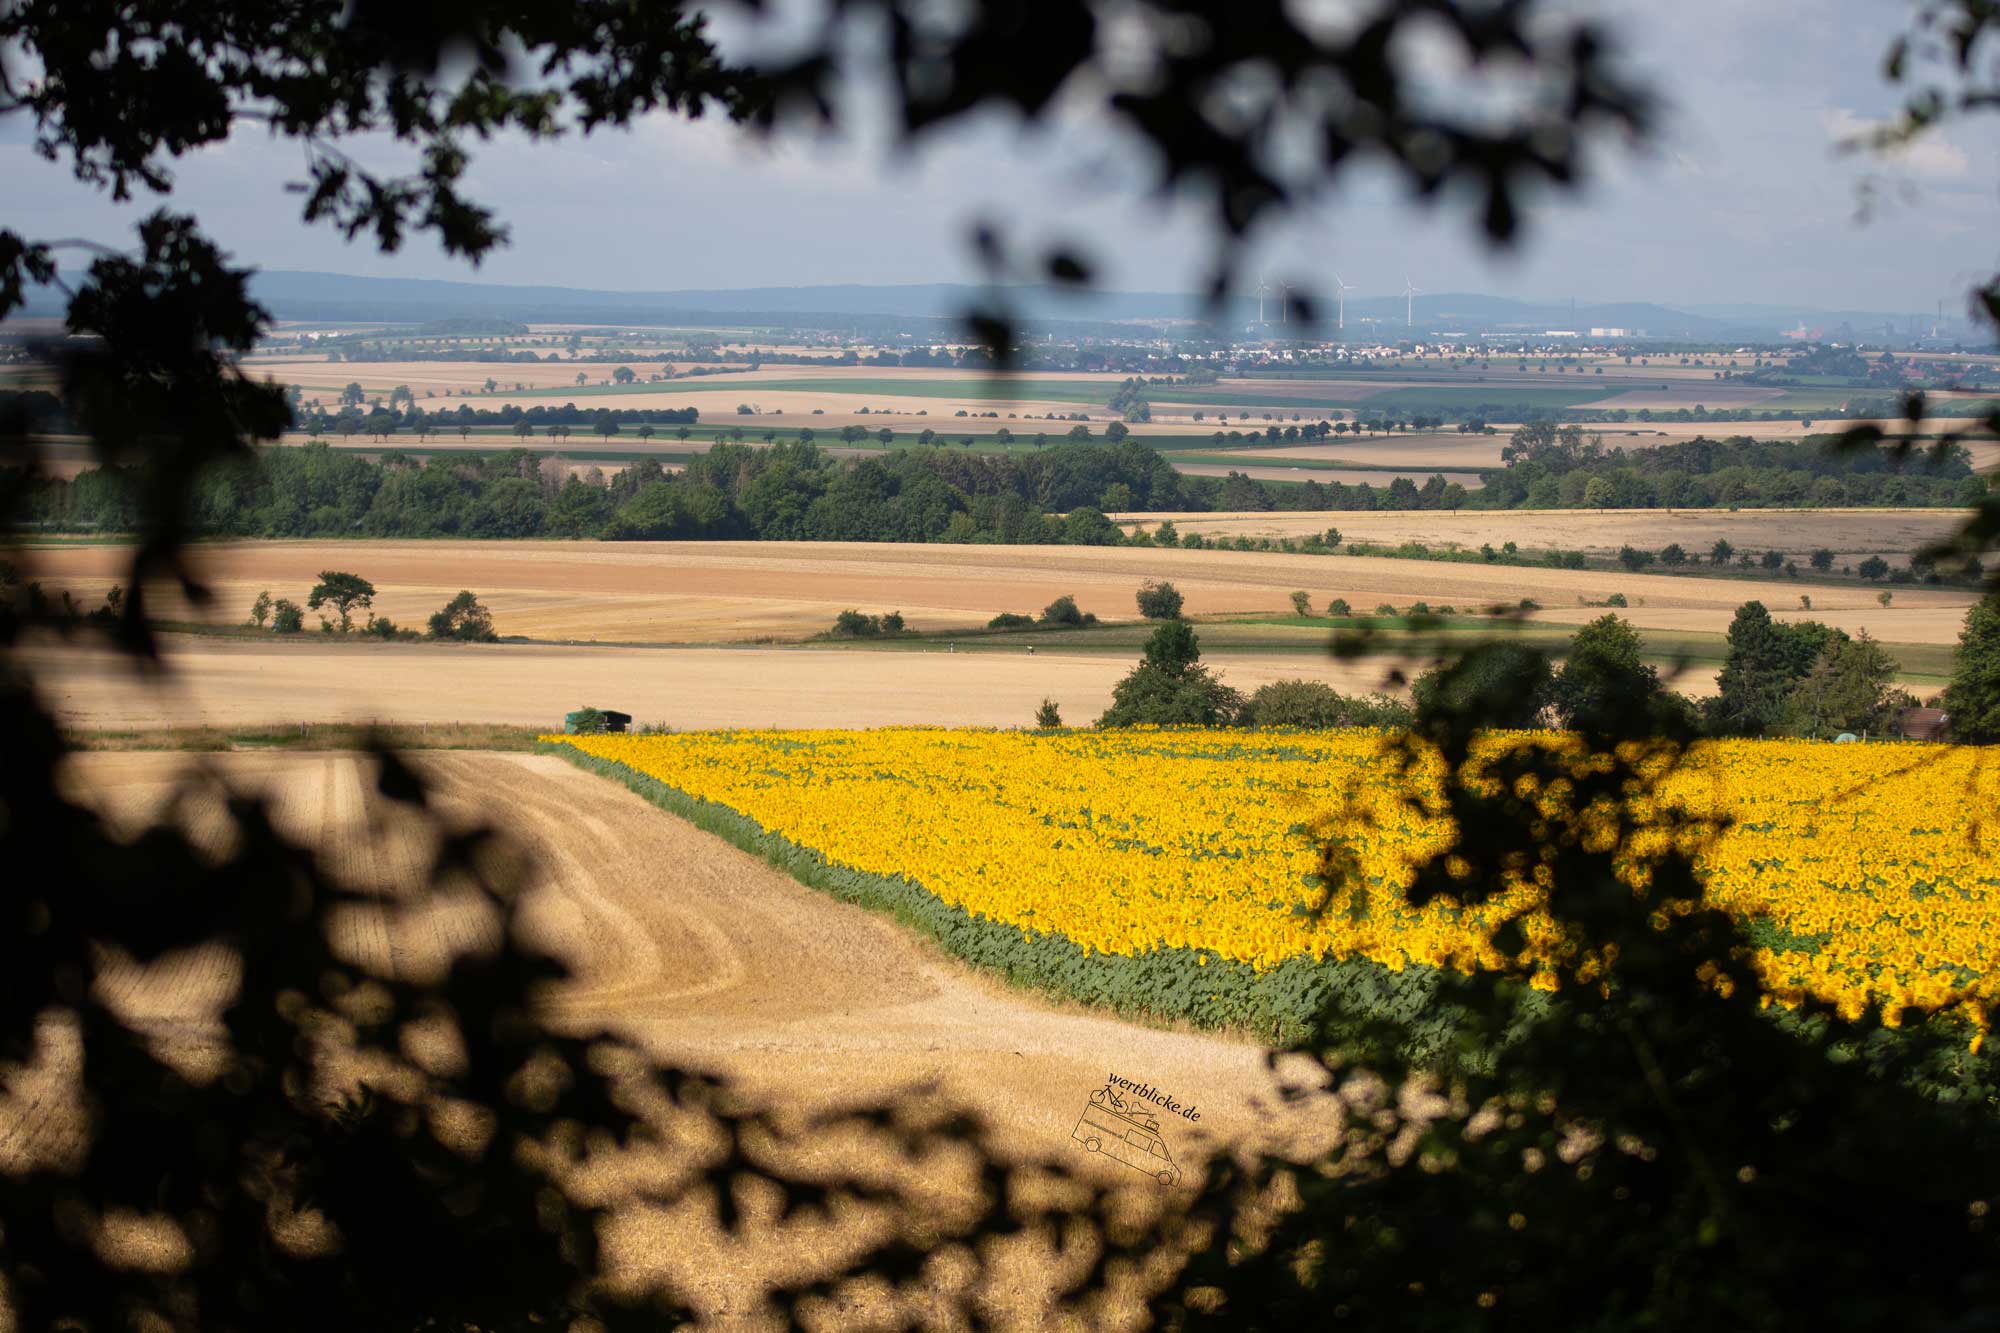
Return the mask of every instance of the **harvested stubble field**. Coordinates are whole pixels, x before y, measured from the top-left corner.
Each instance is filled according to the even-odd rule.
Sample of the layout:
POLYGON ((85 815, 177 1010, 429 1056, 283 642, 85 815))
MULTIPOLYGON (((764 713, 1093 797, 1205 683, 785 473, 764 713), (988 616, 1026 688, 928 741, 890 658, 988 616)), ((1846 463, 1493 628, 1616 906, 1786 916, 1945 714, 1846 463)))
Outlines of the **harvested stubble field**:
MULTIPOLYGON (((1167 1132, 1184 1169, 1236 1148, 1323 1148, 1338 1130, 1339 1104, 1321 1097, 1279 1114, 1278 1081, 1255 1044, 1143 1027, 1030 999, 975 974, 885 919, 833 900, 604 781, 547 756, 461 754, 418 757, 448 817, 496 821, 525 847, 537 869, 522 915, 526 936, 563 956, 576 974, 548 1003, 554 1025, 601 1026, 659 1060, 730 1080, 742 1099, 776 1107, 784 1119, 898 1093, 915 1114, 966 1106, 987 1125, 987 1149, 1002 1161, 1057 1160, 1144 1210, 1165 1197, 1151 1180, 1078 1149, 1068 1138, 1082 1107, 1110 1070, 1172 1089, 1201 1107, 1201 1124, 1167 1132)), ((218 756, 208 770, 229 785, 271 797, 280 829, 319 848, 343 883, 379 896, 383 907, 346 913, 335 946, 357 964, 401 980, 428 980, 443 959, 488 937, 491 919, 467 899, 439 899, 415 911, 407 876, 435 836, 405 819, 370 825, 369 775, 351 754, 218 756)), ((706 1152, 682 1125, 662 1120, 666 1146, 577 1183, 617 1207, 603 1237, 615 1282, 669 1286, 714 1327, 773 1325, 759 1289, 839 1254, 886 1220, 876 1207, 784 1220, 751 1206, 745 1235, 725 1237, 700 1196, 672 1209, 634 1199, 693 1165, 678 1154, 706 1152)), ((119 1011, 145 1020, 161 1053, 199 1075, 232 970, 222 958, 179 956, 158 967, 115 969, 107 990, 119 1011)), ((57 1038, 48 1057, 0 1100, 0 1159, 13 1165, 59 1160, 80 1130, 79 1110, 58 1092, 72 1047, 57 1038)), ((910 1160, 889 1149, 890 1135, 832 1131, 795 1151, 798 1166, 876 1169, 933 1209, 949 1209, 976 1186, 968 1161, 910 1160)), ((187 761, 181 755, 99 754, 71 758, 69 787, 128 827, 157 814, 187 761)), ((1052 1277, 1078 1262, 1026 1239, 1001 1245, 982 1297, 990 1319, 1041 1327, 1052 1277)), ((178 816, 206 842, 228 839, 219 789, 210 787, 178 816)), ((820 1306, 827 1327, 875 1314, 865 1304, 820 1306)), ((1098 1319, 1129 1325, 1133 1311, 1102 1310, 1098 1319)), ((134 1260, 172 1262, 139 1241, 134 1260)))
POLYGON ((1259 447, 1246 452, 1246 458, 1322 462, 1336 462, 1383 467, 1473 470, 1502 467, 1501 452, 1509 436, 1466 435, 1453 432, 1425 432, 1362 437, 1338 437, 1327 443, 1259 447))
MULTIPOLYGON (((1446 469, 1492 469, 1504 466, 1502 452, 1511 439, 1512 426, 1495 426, 1495 434, 1463 434, 1454 430, 1341 437, 1322 443, 1257 447, 1251 456, 1259 459, 1343 462, 1379 467, 1446 469)), ((1636 450, 1670 442, 1677 437, 1651 426, 1617 425, 1590 425, 1585 428, 1590 436, 1601 437, 1606 449, 1636 450)), ((1704 423, 1699 433, 1715 439, 1740 434, 1787 437, 1801 433, 1797 422, 1785 423, 1704 423), (1752 425, 1784 427, 1770 432, 1749 429, 1752 425)))
POLYGON ((1705 560, 1716 539, 1727 539, 1735 548, 1759 553, 1774 549, 1801 562, 1820 547, 1832 550, 1843 565, 1878 554, 1894 565, 1906 564, 1909 553, 1948 534, 1964 520, 1963 512, 1947 509, 1919 509, 1599 511, 1589 510, 1257 512, 1251 511, 1194 514, 1124 513, 1112 516, 1122 527, 1150 529, 1163 520, 1171 520, 1179 531, 1218 537, 1305 537, 1337 526, 1345 540, 1390 545, 1419 541, 1439 550, 1455 545, 1466 550, 1513 541, 1524 550, 1564 549, 1609 556, 1626 544, 1654 552, 1673 542, 1705 560))
MULTIPOLYGON (((1972 594, 1961 590, 1897 588, 1894 607, 1881 608, 1873 585, 1809 586, 1786 579, 1699 578, 1353 557, 1134 548, 773 542, 307 541, 214 543, 196 548, 198 567, 217 589, 221 622, 240 622, 260 588, 301 603, 322 569, 351 570, 377 585, 376 611, 416 626, 461 588, 478 592, 503 636, 620 643, 710 643, 801 637, 826 629, 840 609, 901 610, 914 629, 950 631, 980 626, 999 612, 1035 613, 1059 595, 1074 594, 1081 609, 1111 620, 1134 616, 1134 593, 1147 579, 1169 579, 1186 595, 1186 613, 1196 616, 1287 611, 1292 590, 1307 590, 1317 606, 1338 595, 1358 608, 1417 601, 1471 608, 1534 598, 1557 623, 1580 623, 1598 613, 1583 606, 1622 592, 1637 626, 1722 632, 1740 603, 1759 598, 1779 616, 1797 614, 1801 590, 1813 596, 1815 617, 1892 642, 1954 643, 1972 594)), ((1570 546, 1590 514, 1562 511, 1532 516, 1423 513, 1433 543, 1515 540, 1525 547, 1570 546)), ((27 576, 96 604, 130 555, 123 547, 100 545, 39 549, 14 556, 27 576)), ((1725 533, 1758 550, 1784 539, 1804 551, 1822 543, 1810 512, 1700 516, 1699 521, 1739 524, 1725 533)), ((1364 516, 1341 513, 1294 516, 1314 532, 1364 516)), ((171 589, 159 589, 155 614, 179 618, 171 589)), ((1598 517, 1607 526, 1651 519, 1609 513, 1598 517)))
MULTIPOLYGON (((893 653, 766 648, 666 649, 507 644, 472 646, 267 641, 177 635, 167 637, 167 682, 159 691, 136 691, 130 662, 111 653, 72 645, 31 645, 22 651, 46 703, 69 728, 127 731, 172 727, 279 728, 301 722, 384 722, 416 727, 482 723, 547 729, 567 710, 589 703, 628 711, 641 723, 679 728, 916 725, 1026 726, 1044 697, 1056 698, 1066 718, 1087 724, 1109 706, 1114 684, 1134 666, 1138 652, 946 652, 942 644, 893 653)), ((1349 693, 1381 688, 1387 667, 1380 661, 1344 664, 1312 650, 1297 654, 1231 656, 1217 663, 1230 685, 1248 692, 1271 680, 1309 676, 1349 693)))
POLYGON ((1387 487, 1400 477, 1420 486, 1433 475, 1442 475, 1447 483, 1455 482, 1470 490, 1480 489, 1484 482, 1478 473, 1439 471, 1428 466, 1398 468, 1371 464, 1365 469, 1333 469, 1307 462, 1262 461, 1261 451, 1240 463, 1193 462, 1170 458, 1176 471, 1193 476, 1224 477, 1237 472, 1258 481, 1301 482, 1310 480, 1358 485, 1364 482, 1378 488, 1387 487))

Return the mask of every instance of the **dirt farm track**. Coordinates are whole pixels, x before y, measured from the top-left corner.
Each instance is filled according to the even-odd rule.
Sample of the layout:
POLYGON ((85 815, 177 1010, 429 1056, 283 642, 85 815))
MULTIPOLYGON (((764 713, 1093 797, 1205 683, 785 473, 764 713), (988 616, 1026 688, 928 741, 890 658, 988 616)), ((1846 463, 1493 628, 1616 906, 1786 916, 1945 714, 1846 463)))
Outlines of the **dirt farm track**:
MULTIPOLYGON (((967 1105, 991 1127, 995 1153, 1065 1160, 1086 1178, 1133 1189, 1141 1207, 1155 1182, 1079 1150, 1068 1137, 1087 1098, 1111 1070, 1168 1088, 1203 1109, 1201 1125, 1175 1126, 1171 1151, 1188 1166, 1227 1145, 1297 1146, 1301 1123, 1269 1113, 1278 1085, 1252 1043, 1152 1029, 1042 1003, 974 975, 891 922, 827 898, 611 784, 552 757, 466 753, 418 758, 448 815, 494 818, 525 846, 540 871, 524 907, 525 932, 565 957, 576 976, 551 1004, 556 1021, 600 1023, 665 1063, 726 1077, 749 1097, 794 1109, 848 1104, 895 1089, 918 1089, 916 1103, 967 1105)), ((382 914, 356 913, 336 946, 363 966, 415 976, 481 928, 447 903, 392 919, 387 902, 402 892, 426 833, 392 822, 371 838, 365 762, 347 754, 222 755, 212 769, 230 784, 270 796, 282 830, 320 846, 343 881, 385 894, 382 914)), ((843 1246, 844 1229, 827 1221, 771 1222, 742 1240, 716 1234, 709 1211, 633 1203, 621 1206, 604 1238, 618 1280, 671 1284, 716 1327, 757 1326, 756 1284, 843 1246)), ((120 1009, 150 1019, 162 1043, 196 1062, 227 971, 191 958, 110 982, 120 1009)), ((118 822, 143 820, 163 804, 185 756, 96 753, 71 759, 70 784, 118 822)), ((59 1157, 77 1130, 62 1098, 37 1095, 63 1056, 0 1098, 0 1162, 59 1157)), ((996 1318, 1039 1325, 1040 1283, 1061 1264, 1055 1256, 1017 1253, 988 1293, 996 1318)), ((210 795, 182 815, 197 832, 219 824, 219 799, 210 795)), ((613 1179, 592 1184, 615 1200, 630 1185, 613 1179)), ((1320 1101, 1317 1135, 1337 1121, 1320 1101)))

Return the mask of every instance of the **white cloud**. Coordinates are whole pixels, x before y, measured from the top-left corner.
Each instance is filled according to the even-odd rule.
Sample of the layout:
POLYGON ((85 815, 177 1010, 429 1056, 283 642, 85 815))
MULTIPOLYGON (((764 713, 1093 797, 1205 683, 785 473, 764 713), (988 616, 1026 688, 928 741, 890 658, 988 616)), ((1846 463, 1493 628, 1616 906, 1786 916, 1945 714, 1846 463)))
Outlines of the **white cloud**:
POLYGON ((1934 129, 1910 141, 1879 148, 1868 146, 1875 135, 1889 128, 1892 122, 1865 117, 1846 107, 1834 107, 1825 112, 1821 118, 1831 144, 1840 148, 1860 146, 1899 172, 1920 179, 1942 182, 1967 180, 1973 172, 1969 154, 1934 129))

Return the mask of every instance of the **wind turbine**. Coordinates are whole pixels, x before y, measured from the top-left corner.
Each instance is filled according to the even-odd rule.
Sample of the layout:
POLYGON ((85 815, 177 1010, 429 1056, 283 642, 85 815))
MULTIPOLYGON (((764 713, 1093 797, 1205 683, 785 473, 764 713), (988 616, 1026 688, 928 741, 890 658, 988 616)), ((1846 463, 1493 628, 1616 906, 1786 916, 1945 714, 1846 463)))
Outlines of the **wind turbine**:
POLYGON ((1281 324, 1288 324, 1289 314, 1289 296, 1295 288, 1290 283, 1280 283, 1279 288, 1281 303, 1281 324))
POLYGON ((1335 275, 1337 306, 1337 330, 1344 330, 1344 292, 1349 289, 1349 285, 1344 282, 1336 272, 1335 275))
POLYGON ((1406 272, 1406 327, 1413 327, 1413 298, 1415 294, 1421 294, 1423 290, 1414 287, 1406 272))
POLYGON ((1259 317, 1258 322, 1260 326, 1266 323, 1265 299, 1271 293, 1272 289, 1267 281, 1262 281, 1256 291, 1259 302, 1259 317))

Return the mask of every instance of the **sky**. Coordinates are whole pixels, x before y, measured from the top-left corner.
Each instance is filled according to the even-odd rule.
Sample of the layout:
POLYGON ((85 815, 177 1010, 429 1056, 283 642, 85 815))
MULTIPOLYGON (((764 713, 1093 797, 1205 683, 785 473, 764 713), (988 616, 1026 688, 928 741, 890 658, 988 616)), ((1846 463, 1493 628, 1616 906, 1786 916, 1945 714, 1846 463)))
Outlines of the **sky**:
MULTIPOLYGON (((1496 256, 1474 232, 1466 206, 1416 207, 1388 181, 1365 179, 1260 236, 1247 272, 1325 288, 1336 271, 1358 297, 1400 293, 1406 276, 1427 292, 1481 292, 1543 300, 1779 305, 1842 310, 1962 310, 1965 290, 2000 264, 2000 152, 1985 125, 1957 126, 1889 162, 1840 153, 1839 142, 1893 112, 1897 95, 1881 79, 1882 54, 1909 11, 1893 0, 1571 0, 1603 18, 1667 106, 1656 142, 1641 154, 1607 146, 1581 193, 1535 200, 1522 246, 1496 256), (1876 184, 1876 205, 1861 217, 1864 182, 1876 184)), ((499 211, 512 242, 476 270, 420 241, 391 257, 302 222, 282 183, 303 176, 300 149, 253 129, 179 162, 170 206, 196 212, 239 260, 267 268, 633 290, 979 281, 967 236, 978 219, 998 220, 1020 241, 1082 240, 1105 285, 1124 290, 1196 291, 1210 260, 1197 206, 1152 195, 1145 161, 1076 121, 1030 134, 998 120, 967 128, 903 161, 874 136, 760 143, 724 123, 656 116, 627 130, 543 145, 502 138, 480 148, 469 193, 499 211)), ((0 180, 7 181, 6 223, 21 232, 129 244, 131 222, 158 201, 119 206, 31 153, 24 125, 0 119, 0 180)), ((381 165, 395 160, 381 145, 361 145, 360 156, 381 165)))

